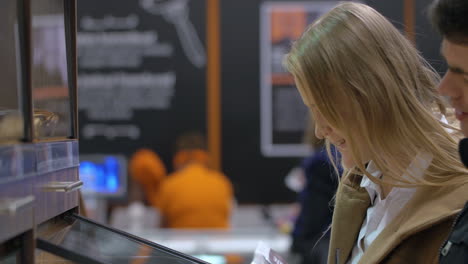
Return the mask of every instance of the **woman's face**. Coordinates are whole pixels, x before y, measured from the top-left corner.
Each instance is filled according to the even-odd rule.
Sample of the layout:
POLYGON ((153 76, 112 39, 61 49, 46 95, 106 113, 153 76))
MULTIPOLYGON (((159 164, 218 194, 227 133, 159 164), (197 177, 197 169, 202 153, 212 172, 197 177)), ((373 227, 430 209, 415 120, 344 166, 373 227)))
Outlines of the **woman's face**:
POLYGON ((341 155, 342 164, 344 168, 351 168, 356 164, 352 157, 350 151, 349 146, 345 137, 342 133, 330 126, 330 125, 326 120, 320 113, 315 105, 310 106, 315 122, 315 133, 317 138, 322 139, 327 139, 330 143, 334 145, 341 155))
MULTIPOLYGON (((327 139, 330 143, 334 145, 341 155, 342 166, 345 168, 350 168, 355 167, 356 163, 352 157, 351 150, 345 135, 340 131, 332 127, 329 123, 318 110, 318 108, 314 100, 305 93, 303 88, 300 84, 296 78, 295 80, 299 91, 304 102, 312 112, 312 116, 315 122, 315 134, 317 138, 322 139, 327 139)), ((339 112, 343 120, 354 120, 354 115, 348 110, 344 109, 340 109, 339 112)), ((347 104, 346 100, 340 97, 336 97, 336 105, 343 106, 347 104)), ((366 155, 364 162, 370 161, 370 155, 366 155)), ((362 144, 358 144, 358 147, 362 148, 366 145, 362 144)), ((365 151, 361 148, 360 151, 366 153, 370 153, 369 151, 365 151)))

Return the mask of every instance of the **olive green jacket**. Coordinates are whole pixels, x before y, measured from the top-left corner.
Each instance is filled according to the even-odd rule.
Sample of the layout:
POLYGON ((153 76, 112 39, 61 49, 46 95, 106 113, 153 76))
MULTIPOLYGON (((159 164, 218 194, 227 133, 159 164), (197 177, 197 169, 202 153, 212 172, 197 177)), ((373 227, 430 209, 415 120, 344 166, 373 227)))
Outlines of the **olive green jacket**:
MULTIPOLYGON (((447 238, 456 215, 463 207, 464 203, 468 198, 468 184, 443 187, 419 187, 409 202, 404 206, 399 214, 379 235, 365 251, 359 263, 364 264, 380 263, 391 264, 409 263, 414 264, 425 264, 438 263, 439 250, 442 244, 447 238)), ((341 182, 338 188, 331 230, 331 236, 328 264, 346 263, 351 254, 370 203, 370 198, 365 188, 360 187, 362 176, 354 176, 341 182)))

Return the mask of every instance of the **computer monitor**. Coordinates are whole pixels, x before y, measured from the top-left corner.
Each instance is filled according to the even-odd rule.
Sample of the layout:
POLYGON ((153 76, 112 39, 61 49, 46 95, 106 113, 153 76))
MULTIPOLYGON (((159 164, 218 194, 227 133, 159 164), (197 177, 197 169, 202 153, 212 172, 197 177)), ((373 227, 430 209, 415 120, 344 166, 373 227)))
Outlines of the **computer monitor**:
POLYGON ((91 197, 118 198, 123 198, 127 192, 127 159, 122 155, 94 154, 90 155, 82 154, 80 157, 80 169, 79 167, 80 178, 83 183, 82 192, 84 196, 91 197))

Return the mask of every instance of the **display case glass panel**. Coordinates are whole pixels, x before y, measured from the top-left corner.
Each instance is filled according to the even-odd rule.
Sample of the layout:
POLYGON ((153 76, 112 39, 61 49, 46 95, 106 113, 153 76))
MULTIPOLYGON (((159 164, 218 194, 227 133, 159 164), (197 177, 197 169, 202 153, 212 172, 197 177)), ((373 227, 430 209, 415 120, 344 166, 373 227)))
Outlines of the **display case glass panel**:
POLYGON ((198 259, 131 235, 127 233, 104 226, 77 215, 66 216, 65 221, 68 225, 57 232, 44 236, 39 236, 37 243, 37 247, 59 256, 81 263, 113 263, 117 264, 130 263, 148 263, 171 264, 208 263, 198 259))
POLYGON ((24 133, 24 125, 21 101, 21 68, 19 34, 18 14, 17 10, 18 4, 17 0, 2 0, 0 3, 0 16, 3 20, 0 24, 0 70, 1 90, 0 103, 0 143, 22 140, 24 133))
POLYGON ((34 139, 67 138, 72 135, 71 114, 71 107, 68 70, 67 57, 67 48, 65 24, 64 0, 35 0, 31 2, 31 37, 32 53, 31 64, 33 105, 34 135, 34 139))

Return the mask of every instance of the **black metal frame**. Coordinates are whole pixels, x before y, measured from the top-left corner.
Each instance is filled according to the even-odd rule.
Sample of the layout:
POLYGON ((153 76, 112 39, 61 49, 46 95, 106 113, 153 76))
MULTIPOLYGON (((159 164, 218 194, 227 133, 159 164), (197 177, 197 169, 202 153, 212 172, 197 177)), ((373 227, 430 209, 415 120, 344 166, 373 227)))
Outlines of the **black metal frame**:
POLYGON ((78 119, 77 90, 77 64, 76 41, 76 0, 64 0, 64 11, 66 43, 67 60, 68 76, 69 94, 70 102, 70 122, 71 128, 70 139, 78 139, 78 119))
POLYGON ((23 118, 23 122, 24 126, 23 131, 23 137, 22 141, 27 142, 32 142, 34 133, 33 118, 33 102, 32 98, 31 61, 32 61, 31 56, 32 55, 31 48, 31 7, 30 0, 17 0, 18 33, 19 37, 20 57, 20 64, 21 73, 20 71, 21 89, 21 107, 23 118))

